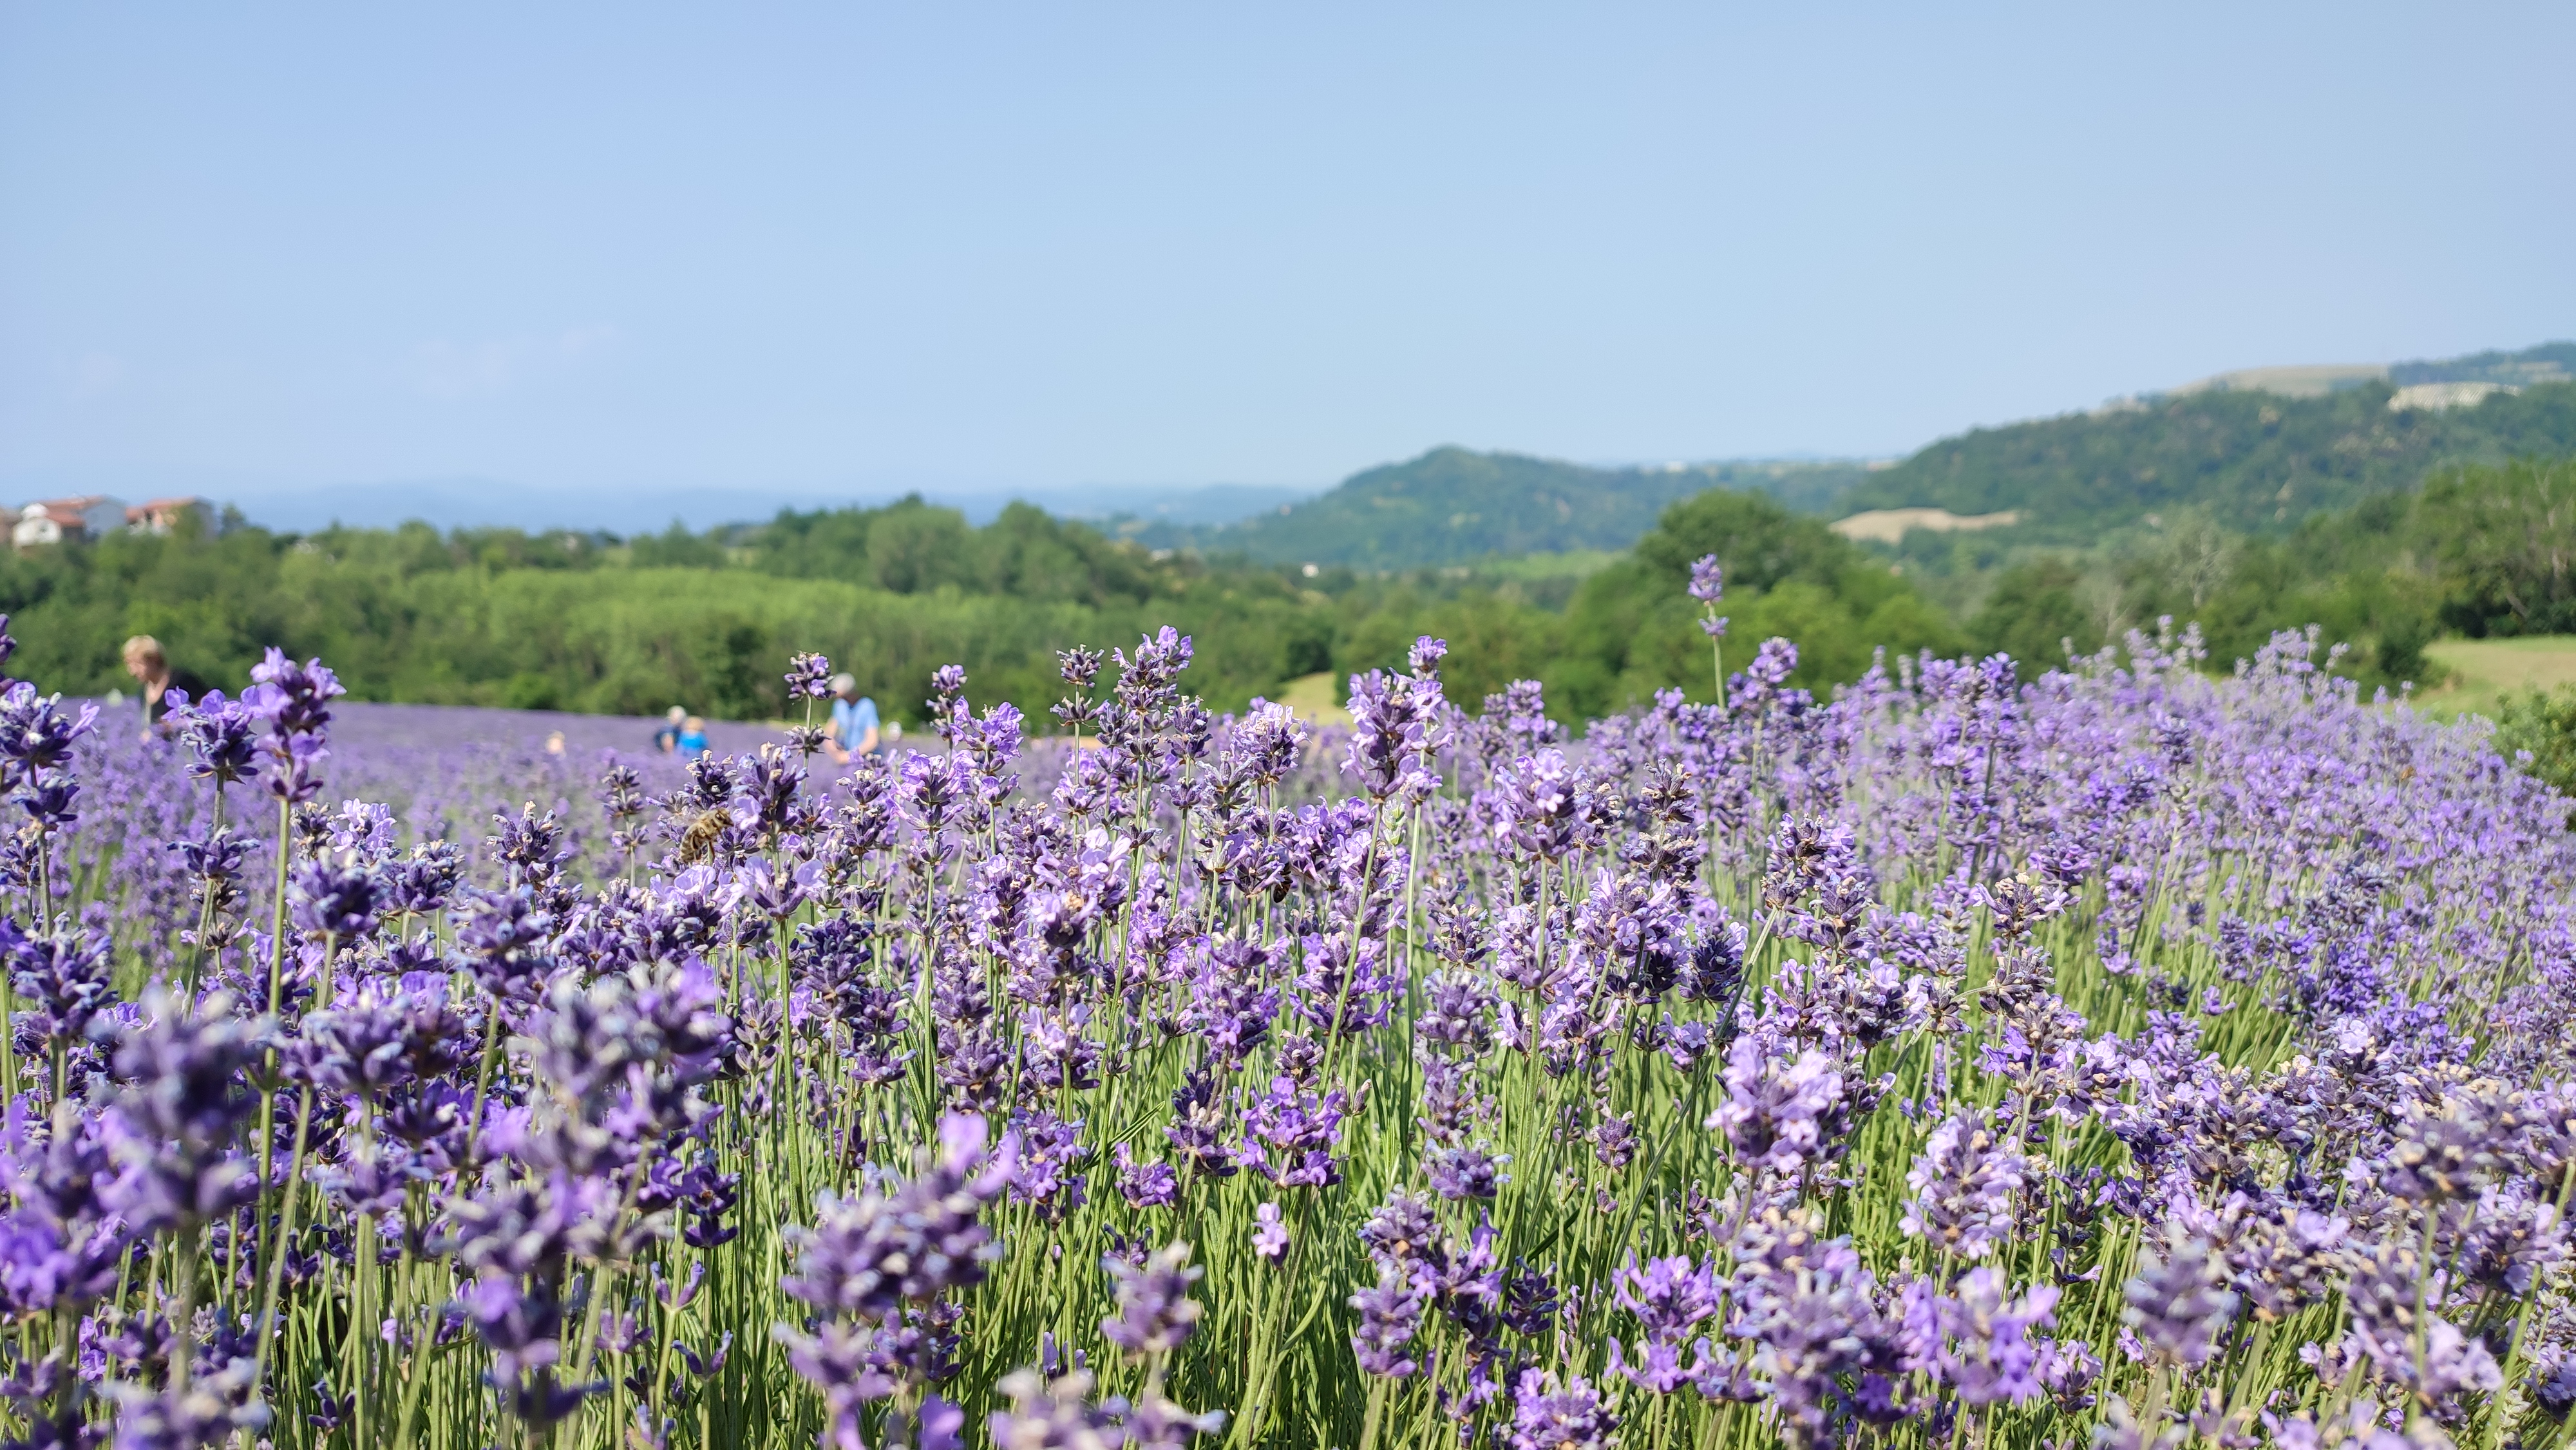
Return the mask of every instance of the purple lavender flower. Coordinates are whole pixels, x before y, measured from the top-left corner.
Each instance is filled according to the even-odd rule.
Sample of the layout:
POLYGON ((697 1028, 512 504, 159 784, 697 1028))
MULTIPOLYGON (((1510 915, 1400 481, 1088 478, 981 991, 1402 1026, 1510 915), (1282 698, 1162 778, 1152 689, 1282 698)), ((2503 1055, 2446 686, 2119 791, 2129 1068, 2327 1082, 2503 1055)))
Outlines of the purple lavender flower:
POLYGON ((2504 1162, 2515 1124, 2508 1115, 2511 1109, 2482 1102, 2475 1094, 2452 1093, 2437 1106, 2409 1103, 2386 1152, 2380 1187, 2397 1198, 2433 1202, 2474 1197, 2504 1162))
POLYGON ((780 1283, 788 1294, 825 1312, 884 1324, 904 1302, 924 1303, 946 1290, 979 1284, 998 1251, 979 1214, 1008 1188, 1018 1146, 1012 1136, 988 1152, 986 1122, 972 1115, 949 1115, 940 1120, 941 1147, 935 1159, 924 1151, 915 1178, 886 1190, 873 1189, 849 1200, 823 1196, 813 1229, 790 1229, 798 1254, 797 1269, 780 1283))
POLYGON ((1471 1058, 1483 1055, 1493 1043, 1493 1014, 1500 1004, 1499 995, 1482 979, 1469 973, 1435 973, 1425 985, 1425 1005, 1414 1026, 1417 1039, 1471 1058))
POLYGON ((2501 1386, 2501 1372, 2487 1346, 2433 1311, 2444 1299, 2449 1275, 2419 1263, 2411 1247, 2391 1244, 2374 1247, 2362 1257, 2347 1291, 2354 1337, 2380 1376, 2413 1393, 2424 1407, 2437 1407, 2466 1391, 2493 1391, 2501 1386))
POLYGON ((1510 1438, 1511 1450, 1607 1450, 1619 1422, 1591 1384, 1580 1376, 1569 1375, 1560 1383, 1555 1374, 1532 1367, 1521 1372, 1514 1386, 1514 1404, 1510 1438))
POLYGON ((526 890, 503 893, 469 891, 473 911, 457 934, 457 946, 465 958, 467 969, 494 997, 507 1001, 533 1001, 551 964, 544 953, 557 925, 552 917, 537 907, 526 890))
POLYGON ((2235 1315, 2238 1297, 2226 1287, 2225 1263, 2214 1254, 2208 1240, 2171 1226, 2162 1249, 2142 1248, 2140 1271, 2124 1284, 2122 1319, 2148 1358, 2167 1364, 2196 1367, 2212 1356, 2219 1335, 2235 1315))
MULTIPOLYGON (((1226 1422, 1222 1411, 1190 1414, 1151 1388, 1135 1404, 1114 1396, 1095 1405, 1089 1400, 1094 1377, 1082 1368, 1057 1377, 1026 1367, 1003 1378, 996 1387, 1010 1401, 1009 1407, 988 1416, 988 1434, 996 1450, 1182 1450, 1192 1436, 1216 1434, 1226 1422)), ((954 1450, 953 1445, 934 1446, 926 1435, 919 1450, 954 1450)))
POLYGON ((1701 556, 1691 564, 1688 592, 1691 598, 1704 604, 1716 604, 1723 598, 1723 571, 1715 554, 1701 556))
POLYGON ((987 1428, 993 1443, 1004 1450, 1080 1450, 1117 1445, 1121 1438, 1115 1412, 1089 1404, 1092 1376, 1081 1370, 1051 1379, 1032 1369, 1022 1369, 1004 1378, 996 1388, 1011 1400, 1010 1408, 990 1415, 987 1428))
POLYGON ((1346 1096, 1339 1088, 1321 1095, 1301 1090, 1292 1077, 1275 1077, 1268 1093, 1254 1099, 1247 1115, 1243 1164, 1284 1187, 1325 1187, 1340 1181, 1339 1165, 1329 1151, 1340 1141, 1340 1127, 1346 1108, 1346 1096))
POLYGON ((1449 1201, 1496 1198, 1502 1184, 1509 1181, 1502 1170, 1508 1161, 1477 1145, 1463 1144, 1439 1149, 1425 1156, 1423 1164, 1426 1179, 1436 1193, 1449 1201))
POLYGON ((0 970, 8 971, 20 1004, 32 1005, 38 1015, 26 1024, 43 1038, 67 1047, 80 1043, 90 1032, 91 1023, 116 1002, 111 976, 112 940, 104 931, 59 931, 49 938, 32 939, 21 933, 14 921, 0 917, 0 970))
POLYGON ((40 1147, 12 1149, 0 1162, 18 1206, 0 1218, 0 1294, 13 1314, 42 1314, 85 1305, 113 1291, 132 1236, 101 1192, 113 1174, 107 1139, 96 1119, 82 1118, 67 1104, 57 1108, 52 1133, 40 1147))
POLYGON ((77 715, 68 718, 56 712, 61 696, 41 696, 25 681, 13 681, 0 691, 0 760, 6 760, 11 781, 25 782, 66 763, 75 743, 92 730, 99 710, 95 704, 84 704, 77 715))
POLYGON ((1426 1302, 1401 1270, 1389 1265, 1382 1268, 1376 1285, 1350 1297, 1347 1304, 1359 1314, 1359 1324, 1350 1341, 1362 1372, 1392 1378, 1410 1377, 1421 1369, 1420 1361, 1403 1353, 1418 1334, 1426 1302))
POLYGON ((537 1433, 572 1415, 588 1397, 608 1388, 606 1382, 565 1383, 557 1372, 561 1358, 562 1306, 546 1284, 528 1285, 512 1277, 487 1272, 459 1297, 453 1312, 473 1328, 493 1354, 486 1378, 498 1392, 505 1411, 537 1433))
POLYGON ((346 942, 369 935, 376 925, 380 889, 374 874, 364 869, 343 869, 322 860, 306 860, 290 876, 290 917, 297 930, 312 938, 330 937, 346 942))
POLYGON ((252 670, 253 686, 241 696, 241 704, 267 731, 259 746, 273 761, 267 784, 273 796, 296 805, 317 795, 321 783, 314 770, 328 753, 322 742, 332 717, 327 703, 346 693, 333 672, 314 659, 299 665, 273 646, 252 670))
POLYGON ((830 697, 833 672, 830 660, 822 653, 799 653, 792 656, 784 679, 789 699, 823 699, 830 697))
POLYGON ((1344 771, 1358 780, 1363 791, 1373 800, 1384 802, 1398 797, 1407 802, 1424 799, 1439 787, 1432 761, 1441 743, 1446 707, 1435 668, 1447 649, 1444 642, 1425 637, 1417 640, 1409 658, 1413 674, 1399 679, 1375 670, 1350 676, 1347 707, 1354 720, 1344 771))
POLYGON ((259 721, 245 703, 227 699, 221 690, 210 690, 200 699, 171 712, 192 757, 187 773, 194 778, 215 780, 218 786, 257 777, 256 753, 259 721))
POLYGON ((241 1089, 241 1074, 258 1056, 269 1022, 235 1016, 232 1001, 219 993, 192 1010, 156 985, 143 1000, 144 1023, 115 1049, 114 1074, 122 1086, 110 1124, 110 1151, 125 1170, 108 1192, 111 1206, 139 1229, 178 1223, 183 1229, 213 1219, 249 1200, 257 1188, 254 1177, 232 1143, 254 1100, 241 1089))
POLYGON ((1751 1366, 1782 1410, 1782 1428, 1800 1443, 1814 1443, 1826 1428, 1850 1377, 1892 1373, 1901 1362, 1897 1333, 1879 1314, 1875 1282, 1846 1237, 1827 1240, 1819 1234, 1820 1216, 1807 1211, 1767 1210, 1748 1221, 1738 1236, 1732 1297, 1740 1307, 1726 1332, 1755 1344, 1751 1366))
POLYGON ((1713 640, 1723 638, 1729 619, 1716 613, 1715 608, 1723 599, 1723 572, 1715 555, 1704 555, 1692 564, 1688 594, 1703 606, 1699 624, 1704 634, 1713 640))
POLYGON ((1632 1252, 1627 1263, 1614 1277, 1616 1301, 1635 1317, 1652 1343, 1683 1344, 1700 1324, 1719 1313, 1725 1296, 1714 1260, 1696 1265, 1687 1255, 1648 1260, 1641 1270, 1632 1252))
POLYGON ((1497 774, 1494 796, 1495 827, 1513 849, 1543 861, 1556 861, 1584 844, 1587 834, 1585 818, 1587 801, 1575 773, 1562 751, 1546 749, 1521 758, 1497 774))
POLYGON ((1914 1368, 1929 1373, 1954 1387, 1962 1404, 1982 1405, 2001 1400, 2019 1404, 2049 1391, 2040 1373, 2046 1342, 2032 1338, 2030 1330, 2050 1326, 2059 1289, 2040 1285, 2014 1301, 2000 1273, 1981 1266, 1964 1276, 1955 1295, 1942 1295, 1927 1281, 1915 1280, 1903 1292, 1905 1331, 1914 1368))
POLYGON ((1137 1262, 1111 1254, 1102 1261, 1114 1284, 1118 1313, 1101 1321, 1101 1330, 1107 1341, 1135 1356, 1167 1354, 1189 1339, 1202 1310, 1187 1294, 1204 1271, 1188 1265, 1190 1251, 1187 1243, 1174 1243, 1137 1262))
POLYGON ((1133 1208, 1169 1208, 1178 1202, 1180 1186, 1177 1171, 1167 1162, 1136 1160, 1126 1142, 1115 1145, 1113 1156, 1117 1171, 1119 1192, 1133 1208))
POLYGON ((1776 637, 1763 642, 1744 672, 1730 678, 1728 695, 1741 709, 1758 710, 1783 695, 1786 682, 1799 665, 1799 651, 1790 641, 1776 637))
POLYGON ((1276 965, 1276 954, 1244 938, 1227 937, 1210 944, 1205 960, 1193 980, 1191 1001, 1184 1018, 1185 1025, 1200 1036, 1217 1060, 1239 1066, 1254 1048, 1267 1038, 1279 1007, 1279 990, 1263 979, 1276 965))
POLYGON ((1932 1132, 1906 1179, 1917 1195, 1906 1203, 1900 1226, 1906 1234, 1927 1237, 1935 1248, 1969 1260, 1982 1259, 2009 1240, 2014 1226, 2015 1203, 2028 1174, 2027 1159, 1997 1140, 1983 1111, 1963 1111, 1943 1120, 1932 1132))
POLYGON ((1087 691, 1094 686, 1104 657, 1100 651, 1081 647, 1058 652, 1059 673, 1061 680, 1077 689, 1087 691))
POLYGON ((1082 1120, 1062 1120, 1044 1108, 1022 1108, 1012 1113, 1011 1132, 1017 1149, 1007 1177, 1011 1201, 1035 1205, 1051 1222, 1058 1222, 1085 1203, 1088 1179, 1076 1169, 1090 1157, 1090 1149, 1081 1142, 1082 1120))
POLYGON ((1740 1037, 1729 1050, 1724 1077, 1730 1099, 1711 1113, 1704 1126, 1724 1129, 1741 1167, 1754 1172, 1794 1172, 1826 1149, 1825 1129, 1842 1097, 1843 1078, 1821 1054, 1809 1048, 1789 1062, 1759 1033, 1740 1037))
POLYGON ((1290 1245, 1290 1234, 1284 1223, 1280 1206, 1274 1202, 1265 1202, 1255 1208, 1255 1224, 1251 1241, 1254 1252, 1260 1257, 1275 1263, 1283 1259, 1290 1245))
POLYGON ((462 850, 451 842, 426 842, 416 845, 408 856, 387 863, 382 874, 383 910, 399 916, 423 915, 444 909, 455 896, 466 865, 462 850))

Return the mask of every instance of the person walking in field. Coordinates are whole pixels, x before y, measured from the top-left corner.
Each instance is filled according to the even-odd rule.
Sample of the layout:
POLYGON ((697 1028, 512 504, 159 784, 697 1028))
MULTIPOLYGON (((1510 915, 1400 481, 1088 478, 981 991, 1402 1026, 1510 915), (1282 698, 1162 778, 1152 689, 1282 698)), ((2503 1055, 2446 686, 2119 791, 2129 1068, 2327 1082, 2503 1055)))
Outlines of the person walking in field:
POLYGON ((859 695, 855 676, 842 672, 831 679, 833 702, 829 746, 836 763, 846 764, 854 757, 878 753, 881 743, 879 714, 873 700, 859 695))
POLYGON ((147 729, 168 733, 167 717, 170 706, 169 694, 176 689, 187 701, 202 698, 208 688, 193 672, 173 669, 160 642, 150 635, 137 635, 126 640, 121 651, 124 667, 142 686, 141 696, 147 729))
POLYGON ((673 705, 668 710, 663 728, 656 732, 654 738, 655 747, 660 753, 669 754, 677 753, 684 724, 688 717, 686 709, 679 705, 673 705))
POLYGON ((694 761, 707 754, 709 747, 703 718, 686 714, 678 726, 675 741, 676 752, 683 761, 694 761))

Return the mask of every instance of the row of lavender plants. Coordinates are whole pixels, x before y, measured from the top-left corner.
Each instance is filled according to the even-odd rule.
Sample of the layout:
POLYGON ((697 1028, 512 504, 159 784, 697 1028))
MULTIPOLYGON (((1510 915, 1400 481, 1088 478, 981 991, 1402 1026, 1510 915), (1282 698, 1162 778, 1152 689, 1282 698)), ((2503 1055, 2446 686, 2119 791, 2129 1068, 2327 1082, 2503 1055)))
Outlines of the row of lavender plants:
MULTIPOLYGON (((4 985, 0 1432, 22 1445, 1082 1447, 1973 1445, 2546 1445, 2576 1396, 2562 1220, 2576 1164, 2569 804, 2497 760, 2482 733, 2357 698, 2298 635, 2221 679, 2171 630, 2022 686, 2007 661, 1901 660, 1822 701, 1784 686, 1795 652, 1774 639, 1705 706, 1671 695, 1570 742, 1527 683, 1468 710, 1443 695, 1438 641, 1351 684, 1352 729, 1319 740, 1277 705, 1219 720, 1183 691, 1190 642, 1166 630, 1127 653, 1068 652, 1053 740, 943 670, 929 708, 941 748, 831 771, 811 728, 742 758, 605 762, 592 796, 479 808, 542 779, 332 755, 332 674, 273 653, 241 696, 189 702, 167 735, 11 684, 0 698, 0 757, 22 826, 0 843, 4 985), (343 791, 370 778, 403 785, 404 813, 343 791)), ((817 700, 830 666, 801 656, 788 684, 817 700)))

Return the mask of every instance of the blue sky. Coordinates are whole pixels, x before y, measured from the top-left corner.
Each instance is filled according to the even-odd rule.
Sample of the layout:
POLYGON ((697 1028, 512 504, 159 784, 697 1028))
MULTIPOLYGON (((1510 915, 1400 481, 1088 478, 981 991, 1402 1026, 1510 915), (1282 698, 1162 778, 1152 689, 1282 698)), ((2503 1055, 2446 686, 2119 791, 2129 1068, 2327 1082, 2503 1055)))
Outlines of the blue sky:
POLYGON ((1941 435, 2248 365, 2440 356, 2576 334, 2576 112, 2565 99, 2576 6, 1784 7, 473 6, 11 6, 0 10, 0 493, 82 483, 240 491, 482 478, 586 514, 696 490, 761 513, 780 498, 1022 490, 1051 498, 1214 482, 1312 485, 1446 441, 1597 461, 1903 452, 1941 435))

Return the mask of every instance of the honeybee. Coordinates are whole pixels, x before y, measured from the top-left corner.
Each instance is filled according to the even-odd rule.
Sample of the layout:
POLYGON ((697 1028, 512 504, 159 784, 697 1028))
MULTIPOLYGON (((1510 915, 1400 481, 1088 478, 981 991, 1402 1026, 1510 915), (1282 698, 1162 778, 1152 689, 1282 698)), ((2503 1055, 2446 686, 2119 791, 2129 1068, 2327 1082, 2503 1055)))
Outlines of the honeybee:
POLYGON ((721 808, 704 811, 689 823, 679 840, 679 855, 683 864, 697 864, 710 854, 716 841, 731 824, 729 814, 721 808))

